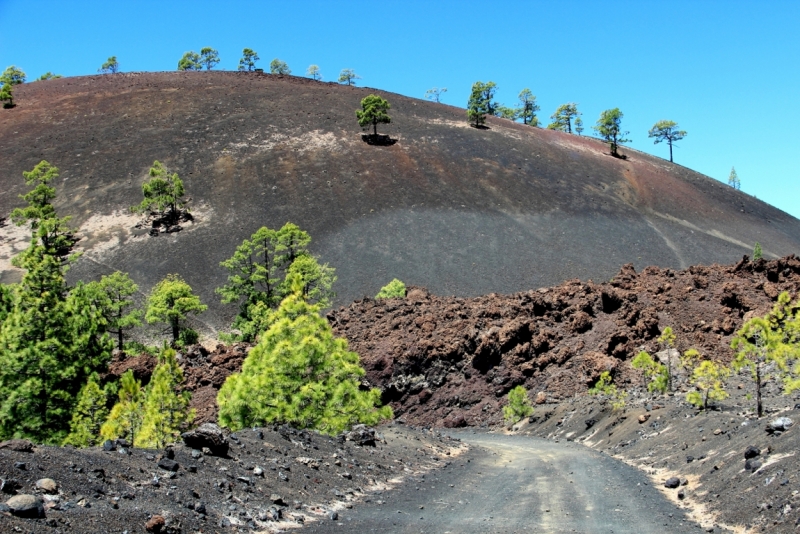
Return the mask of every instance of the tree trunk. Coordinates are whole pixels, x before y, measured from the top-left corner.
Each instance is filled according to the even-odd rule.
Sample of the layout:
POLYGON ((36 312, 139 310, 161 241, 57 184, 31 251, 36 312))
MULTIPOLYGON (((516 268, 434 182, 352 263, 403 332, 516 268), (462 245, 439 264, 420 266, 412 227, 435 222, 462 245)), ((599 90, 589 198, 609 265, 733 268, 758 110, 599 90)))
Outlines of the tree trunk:
POLYGON ((673 154, 672 145, 672 141, 668 139, 668 142, 670 150, 670 162, 673 162, 673 154))
POLYGON ((377 121, 374 121, 373 124, 374 132, 374 136, 377 137, 377 121))
POLYGON ((761 391, 762 387, 761 380, 761 374, 760 363, 756 362, 756 389, 757 411, 757 417, 761 418, 763 414, 762 398, 761 391))
POLYGON ((173 342, 177 341, 179 337, 179 323, 177 319, 172 319, 171 322, 172 332, 173 338, 173 342))

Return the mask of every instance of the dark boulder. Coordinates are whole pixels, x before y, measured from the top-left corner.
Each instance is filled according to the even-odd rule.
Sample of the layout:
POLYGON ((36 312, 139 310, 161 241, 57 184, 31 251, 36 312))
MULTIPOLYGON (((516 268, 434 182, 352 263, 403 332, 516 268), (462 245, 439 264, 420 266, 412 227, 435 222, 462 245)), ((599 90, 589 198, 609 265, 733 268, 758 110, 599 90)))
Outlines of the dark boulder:
POLYGON ((355 425, 351 430, 343 433, 344 440, 350 441, 361 446, 375 446, 376 435, 375 430, 364 425, 355 425))
POLYGON ((757 448, 753 446, 748 446, 744 453, 744 458, 747 460, 754 458, 760 455, 761 451, 757 448))
POLYGON ((42 500, 40 498, 33 495, 17 495, 10 498, 6 503, 12 514, 18 517, 29 518, 41 518, 45 516, 44 508, 42 500))
POLYGON ((227 456, 229 448, 229 444, 224 432, 218 425, 211 423, 204 423, 197 428, 188 432, 182 433, 183 442, 192 449, 201 449, 206 448, 210 450, 212 455, 219 456, 227 456))
POLYGON ((665 481, 664 486, 667 488, 671 489, 678 488, 680 485, 681 480, 677 477, 671 477, 665 481))

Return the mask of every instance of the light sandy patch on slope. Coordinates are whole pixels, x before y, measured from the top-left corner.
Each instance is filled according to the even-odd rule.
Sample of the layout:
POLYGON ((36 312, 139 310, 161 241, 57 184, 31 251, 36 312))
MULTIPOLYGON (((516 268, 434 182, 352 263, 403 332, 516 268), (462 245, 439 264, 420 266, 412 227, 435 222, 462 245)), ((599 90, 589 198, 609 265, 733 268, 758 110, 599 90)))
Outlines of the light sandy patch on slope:
POLYGON ((332 132, 325 132, 321 130, 303 131, 295 130, 288 133, 282 133, 273 127, 271 132, 260 130, 247 136, 244 141, 230 143, 224 151, 259 154, 278 148, 287 148, 301 154, 312 151, 344 152, 351 141, 343 136, 338 136, 332 132))

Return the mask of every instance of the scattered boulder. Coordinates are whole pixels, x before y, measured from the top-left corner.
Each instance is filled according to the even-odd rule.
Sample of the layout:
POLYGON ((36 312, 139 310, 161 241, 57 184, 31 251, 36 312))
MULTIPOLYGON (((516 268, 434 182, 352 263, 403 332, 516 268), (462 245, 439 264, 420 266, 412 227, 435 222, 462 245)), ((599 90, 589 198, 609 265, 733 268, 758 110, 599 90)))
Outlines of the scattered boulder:
POLYGON ((679 487, 681 482, 679 478, 677 477, 671 477, 665 481, 664 485, 665 487, 670 489, 674 489, 679 487))
POLYGON ((23 439, 12 439, 0 442, 0 449, 16 451, 17 452, 33 452, 33 444, 29 440, 23 439))
POLYGON ((178 462, 171 459, 165 457, 160 460, 157 464, 159 468, 169 471, 174 472, 178 470, 179 466, 178 462))
POLYGON ((115 441, 109 440, 105 440, 102 446, 104 451, 109 451, 107 452, 113 451, 116 449, 116 445, 115 441))
POLYGON ((36 488, 47 494, 56 494, 58 491, 58 485, 53 479, 49 478, 44 478, 37 480, 35 484, 36 488))
POLYGON ((638 420, 639 424, 642 424, 648 421, 650 417, 650 414, 641 414, 640 416, 639 414, 638 420))
POLYGON ((762 462, 758 459, 752 458, 753 459, 748 459, 745 464, 745 469, 750 472, 754 473, 762 466, 762 462))
POLYGON ((213 423, 204 423, 197 428, 181 435, 185 444, 193 449, 208 449, 212 455, 219 456, 227 456, 229 445, 228 441, 222 429, 217 425, 213 423))
POLYGON ((788 430, 793 424, 793 422, 790 418, 786 417, 779 417, 767 424, 766 430, 768 433, 781 432, 788 430))
POLYGON ((164 517, 160 515, 154 515, 146 522, 145 526, 146 530, 155 534, 161 533, 166 523, 164 517))
POLYGON ((584 421, 585 424, 587 429, 592 427, 593 426, 597 423, 597 420, 592 418, 593 419, 588 419, 584 421))
POLYGON ((760 455, 761 453, 760 449, 757 448, 753 446, 748 446, 744 453, 744 458, 747 460, 754 458, 760 455))
POLYGON ((535 404, 539 405, 544 404, 547 400, 547 396, 546 392, 542 391, 541 391, 536 394, 535 400, 535 404))
POLYGON ((342 433, 345 440, 354 442, 356 444, 362 446, 375 446, 375 438, 376 440, 375 430, 362 424, 353 426, 352 430, 342 433))
POLYGON ((12 514, 18 517, 29 518, 41 518, 45 516, 44 507, 42 501, 38 496, 24 494, 11 497, 6 503, 12 514))
POLYGON ((16 494, 17 490, 21 489, 21 484, 17 481, 13 479, 0 479, 0 492, 11 495, 16 494))

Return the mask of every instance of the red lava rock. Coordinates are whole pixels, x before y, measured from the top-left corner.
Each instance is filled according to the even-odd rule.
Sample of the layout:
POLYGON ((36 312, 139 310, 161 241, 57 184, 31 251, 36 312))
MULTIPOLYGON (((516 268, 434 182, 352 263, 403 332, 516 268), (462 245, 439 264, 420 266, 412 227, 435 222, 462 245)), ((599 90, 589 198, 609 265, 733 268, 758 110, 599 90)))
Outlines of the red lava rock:
POLYGON ((770 310, 779 292, 788 291, 794 297, 800 288, 800 259, 793 255, 776 260, 751 262, 746 258, 734 265, 695 266, 679 271, 648 266, 638 274, 629 263, 608 284, 570 279, 558 286, 509 295, 492 294, 474 298, 437 297, 423 288, 409 287, 407 299, 376 300, 365 298, 327 314, 336 334, 347 338, 351 349, 360 354, 369 382, 383 390, 383 401, 391 403, 396 415, 411 424, 449 427, 500 423, 499 403, 516 384, 543 393, 535 402, 557 401, 586 391, 605 370, 611 372, 615 382, 625 388, 641 385, 641 376, 628 362, 641 349, 654 354, 662 349, 656 341, 664 327, 672 326, 677 335, 676 349, 679 353, 693 347, 726 363, 734 356, 729 347, 732 336, 749 316, 762 315, 770 310))
POLYGON ((160 515, 154 515, 146 522, 145 527, 147 531, 152 533, 157 534, 161 533, 163 528, 165 525, 165 519, 160 515))

